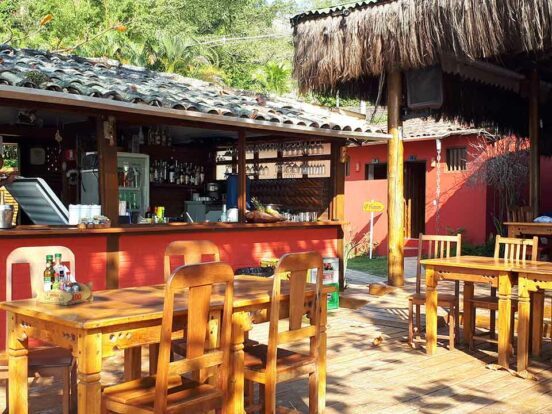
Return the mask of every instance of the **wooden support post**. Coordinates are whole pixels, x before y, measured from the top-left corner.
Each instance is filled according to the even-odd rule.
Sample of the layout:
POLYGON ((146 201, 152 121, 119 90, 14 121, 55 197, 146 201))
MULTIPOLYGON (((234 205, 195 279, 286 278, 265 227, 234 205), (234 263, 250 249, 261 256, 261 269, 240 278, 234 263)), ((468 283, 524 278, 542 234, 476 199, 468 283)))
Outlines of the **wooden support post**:
POLYGON ((540 131, 540 110, 539 106, 540 88, 540 80, 538 72, 536 69, 531 71, 529 78, 529 127, 530 149, 530 203, 534 217, 538 216, 540 212, 540 153, 539 149, 540 131))
POLYGON ((246 184, 247 179, 246 170, 246 152, 245 148, 246 140, 246 136, 245 131, 239 131, 237 150, 238 164, 238 202, 239 218, 239 222, 245 222, 245 215, 247 199, 246 190, 247 185, 246 184))
POLYGON ((96 129, 99 164, 99 187, 100 199, 103 214, 111 220, 112 225, 118 225, 118 188, 117 165, 116 130, 114 119, 109 119, 105 117, 97 117, 96 129))
POLYGON ((404 281, 404 192, 403 183, 404 169, 402 127, 402 122, 400 116, 402 88, 401 72, 393 70, 388 76, 387 94, 388 116, 388 131, 392 136, 388 144, 388 284, 392 286, 404 286, 404 281))
MULTIPOLYGON (((347 147, 340 143, 332 143, 331 148, 331 167, 333 182, 333 195, 331 213, 331 219, 337 221, 345 221, 345 210, 344 206, 345 198, 344 194, 345 180, 345 166, 346 148, 347 147)), ((343 290, 345 286, 344 263, 345 258, 344 257, 344 233, 342 228, 338 229, 337 248, 337 254, 339 261, 339 281, 340 289, 343 290)))

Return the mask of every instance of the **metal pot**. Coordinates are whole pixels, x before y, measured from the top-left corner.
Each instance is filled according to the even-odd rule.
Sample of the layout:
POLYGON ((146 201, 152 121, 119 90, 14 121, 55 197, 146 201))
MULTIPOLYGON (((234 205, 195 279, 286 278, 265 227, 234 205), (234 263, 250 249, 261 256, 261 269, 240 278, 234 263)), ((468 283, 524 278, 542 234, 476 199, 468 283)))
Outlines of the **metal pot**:
POLYGON ((220 187, 218 183, 214 182, 212 182, 207 184, 207 191, 210 192, 219 192, 220 187))
POLYGON ((12 221, 13 219, 14 209, 12 205, 6 204, 0 204, 0 229, 9 229, 13 227, 12 221))

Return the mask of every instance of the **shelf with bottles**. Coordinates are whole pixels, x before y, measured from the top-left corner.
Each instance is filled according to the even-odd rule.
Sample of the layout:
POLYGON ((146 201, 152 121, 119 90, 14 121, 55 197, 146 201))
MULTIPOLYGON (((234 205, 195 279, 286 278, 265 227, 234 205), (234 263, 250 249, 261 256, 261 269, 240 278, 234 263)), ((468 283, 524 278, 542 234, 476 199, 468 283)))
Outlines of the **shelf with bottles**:
POLYGON ((206 169, 204 165, 202 165, 190 162, 182 162, 171 157, 169 160, 153 160, 150 164, 150 184, 154 186, 157 184, 169 184, 181 186, 200 186, 204 184, 206 177, 206 169))
POLYGON ((150 186, 153 188, 165 188, 182 189, 186 189, 190 190, 197 189, 201 188, 204 185, 195 185, 185 184, 169 183, 171 182, 166 183, 150 182, 150 186))

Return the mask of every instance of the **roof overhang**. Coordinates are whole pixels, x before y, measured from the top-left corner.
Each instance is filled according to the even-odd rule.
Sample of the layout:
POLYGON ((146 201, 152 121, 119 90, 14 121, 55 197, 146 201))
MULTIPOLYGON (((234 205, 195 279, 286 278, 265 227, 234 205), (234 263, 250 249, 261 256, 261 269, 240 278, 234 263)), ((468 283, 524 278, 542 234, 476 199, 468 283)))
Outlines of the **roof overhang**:
POLYGON ((18 106, 59 110, 76 111, 93 115, 108 115, 124 117, 126 119, 134 119, 138 122, 148 119, 160 122, 185 124, 205 128, 232 131, 244 130, 248 132, 258 134, 294 136, 300 135, 304 137, 311 136, 320 139, 325 138, 329 140, 381 141, 390 139, 391 135, 383 133, 346 131, 276 123, 268 121, 217 115, 198 112, 136 104, 99 98, 43 90, 9 86, 0 86, 0 104, 8 106, 18 106))

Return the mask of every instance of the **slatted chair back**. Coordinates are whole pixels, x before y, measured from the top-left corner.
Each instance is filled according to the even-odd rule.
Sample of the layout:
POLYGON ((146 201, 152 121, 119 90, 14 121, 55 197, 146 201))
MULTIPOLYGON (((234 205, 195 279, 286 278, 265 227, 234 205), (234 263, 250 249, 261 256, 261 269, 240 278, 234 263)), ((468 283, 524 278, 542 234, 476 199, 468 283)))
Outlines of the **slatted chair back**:
POLYGON ((507 211, 507 218, 508 222, 532 222, 535 218, 533 214, 531 206, 522 206, 520 207, 512 208, 507 211))
POLYGON ((44 258, 48 255, 53 255, 59 252, 62 256, 62 261, 69 264, 69 268, 72 274, 75 274, 75 257, 73 251, 66 247, 62 246, 40 246, 38 247, 23 247, 17 248, 10 252, 6 260, 6 300, 11 302, 13 287, 13 265, 18 264, 28 264, 31 278, 31 288, 32 296, 36 297, 39 291, 43 291, 43 273, 46 263, 44 258))
POLYGON ((218 378, 218 386, 222 391, 226 401, 229 370, 232 320, 233 286, 234 274, 232 268, 228 264, 220 262, 209 262, 200 264, 186 265, 177 268, 166 283, 159 355, 156 378, 154 413, 158 414, 165 413, 167 408, 167 393, 170 375, 183 375, 189 373, 195 373, 202 369, 216 368, 219 373, 218 378), (175 362, 170 361, 174 313, 174 301, 176 293, 187 293, 187 302, 188 312, 186 325, 184 329, 186 342, 186 357, 175 362), (206 351, 206 339, 209 329, 209 323, 210 305, 215 301, 219 302, 223 301, 223 310, 220 328, 220 347, 206 351))
POLYGON ((534 237, 530 239, 510 238, 500 236, 496 236, 494 256, 496 258, 502 258, 506 260, 513 261, 538 260, 538 237, 534 237))
POLYGON ((213 242, 206 240, 186 240, 184 241, 175 241, 170 243, 165 249, 164 262, 164 280, 166 281, 171 274, 171 268, 170 261, 172 256, 179 256, 183 258, 185 265, 198 264, 204 261, 220 261, 220 253, 218 247, 213 242), (204 259, 209 256, 208 260, 204 259))
POLYGON ((460 233, 454 236, 444 235, 428 235, 420 234, 418 244, 417 268, 416 277, 416 293, 421 293, 422 277, 422 267, 420 262, 424 257, 425 253, 426 258, 433 259, 447 258, 461 255, 461 249, 462 237, 460 233))
POLYGON ((278 345, 288 344, 305 340, 310 338, 310 356, 316 358, 318 354, 318 347, 320 332, 320 326, 319 321, 321 308, 323 275, 323 260, 320 254, 316 252, 303 252, 301 253, 292 253, 282 256, 275 271, 271 301, 266 370, 266 381, 276 381, 276 366, 278 345), (289 308, 287 329, 279 331, 279 322, 283 314, 280 297, 281 289, 281 283, 283 279, 288 279, 289 287, 289 308), (314 269, 316 269, 315 295, 307 303, 305 294, 308 280, 314 269), (310 324, 304 327, 302 321, 307 313, 310 319, 310 324))

